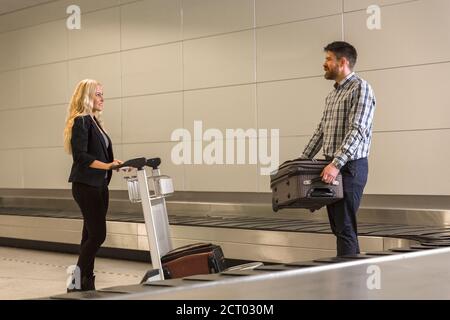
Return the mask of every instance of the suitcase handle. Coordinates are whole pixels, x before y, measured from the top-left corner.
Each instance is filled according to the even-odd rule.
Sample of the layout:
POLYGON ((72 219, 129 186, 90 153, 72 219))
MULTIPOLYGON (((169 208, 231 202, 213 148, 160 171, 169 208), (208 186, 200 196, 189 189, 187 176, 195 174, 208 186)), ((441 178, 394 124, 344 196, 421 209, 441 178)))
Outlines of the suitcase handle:
POLYGON ((307 196, 309 198, 332 198, 336 196, 336 194, 334 190, 330 188, 325 188, 321 187, 319 188, 311 188, 308 193, 307 196))
MULTIPOLYGON (((322 177, 319 176, 319 177, 314 178, 310 180, 306 180, 302 183, 305 185, 310 185, 317 182, 322 182, 322 177)), ((339 181, 337 180, 333 181, 332 184, 333 186, 337 186, 339 185, 339 181)))
MULTIPOLYGON (((330 161, 325 159, 307 159, 295 158, 297 159, 288 160, 282 163, 279 167, 280 168, 284 167, 287 165, 291 164, 295 162, 299 162, 322 163, 330 163, 330 161)), ((304 165, 306 164, 302 164, 302 166, 304 165)))

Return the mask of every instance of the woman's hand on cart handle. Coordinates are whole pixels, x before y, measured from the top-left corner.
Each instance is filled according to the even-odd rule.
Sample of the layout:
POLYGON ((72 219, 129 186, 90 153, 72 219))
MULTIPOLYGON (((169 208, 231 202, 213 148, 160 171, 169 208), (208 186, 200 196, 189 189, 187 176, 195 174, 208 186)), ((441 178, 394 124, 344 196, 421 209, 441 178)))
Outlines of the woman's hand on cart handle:
POLYGON ((114 170, 119 171, 121 163, 122 165, 123 163, 123 161, 116 159, 114 159, 114 161, 110 163, 110 170, 114 170))

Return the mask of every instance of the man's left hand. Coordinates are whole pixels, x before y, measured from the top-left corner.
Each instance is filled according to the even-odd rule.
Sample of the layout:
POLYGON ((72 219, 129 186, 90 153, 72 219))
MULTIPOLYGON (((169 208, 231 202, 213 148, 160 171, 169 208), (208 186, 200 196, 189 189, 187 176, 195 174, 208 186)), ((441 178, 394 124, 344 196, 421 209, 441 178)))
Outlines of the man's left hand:
POLYGON ((333 163, 331 163, 325 167, 321 173, 322 181, 329 184, 333 183, 339 173, 340 170, 339 169, 335 167, 333 163))

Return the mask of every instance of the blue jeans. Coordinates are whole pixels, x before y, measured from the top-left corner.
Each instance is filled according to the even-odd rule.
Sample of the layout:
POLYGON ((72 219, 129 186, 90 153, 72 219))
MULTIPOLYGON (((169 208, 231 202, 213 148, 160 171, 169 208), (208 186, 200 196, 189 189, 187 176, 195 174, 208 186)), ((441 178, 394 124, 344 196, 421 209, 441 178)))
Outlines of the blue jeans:
POLYGON ((357 225, 356 216, 367 180, 368 172, 368 162, 367 158, 363 158, 356 160, 347 162, 346 165, 341 168, 341 172, 343 180, 343 199, 331 205, 327 206, 328 215, 331 229, 337 240, 337 256, 340 256, 360 253, 359 245, 357 235, 357 225))

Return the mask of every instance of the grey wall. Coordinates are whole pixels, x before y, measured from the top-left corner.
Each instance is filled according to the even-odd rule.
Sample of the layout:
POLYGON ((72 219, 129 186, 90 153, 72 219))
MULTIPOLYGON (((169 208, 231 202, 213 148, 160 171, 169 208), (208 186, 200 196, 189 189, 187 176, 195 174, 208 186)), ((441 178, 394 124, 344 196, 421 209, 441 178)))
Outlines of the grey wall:
MULTIPOLYGON (((106 97, 104 119, 113 141, 117 158, 122 159, 143 155, 161 156, 164 162, 162 170, 174 178, 176 189, 182 191, 236 191, 269 192, 269 178, 259 175, 258 165, 175 165, 169 160, 174 143, 169 140, 172 130, 179 128, 192 129, 194 120, 203 120, 204 128, 268 128, 280 128, 280 161, 299 155, 320 118, 324 99, 333 84, 323 79, 323 46, 332 41, 343 39, 355 44, 360 56, 356 71, 373 85, 378 100, 375 121, 367 194, 450 195, 450 176, 444 165, 450 157, 450 108, 447 96, 450 70, 450 0, 389 1, 343 0, 159 0, 121 1, 117 0, 79 1, 61 0, 0 16, 0 188, 69 188, 67 178, 72 158, 63 151, 62 134, 68 101, 77 82, 87 76, 103 82, 106 97), (382 29, 371 31, 366 26, 366 8, 372 4, 381 5, 382 29), (78 4, 82 11, 82 30, 68 30, 66 8, 71 4, 78 4)), ((112 189, 125 189, 120 174, 115 174, 112 189)))

